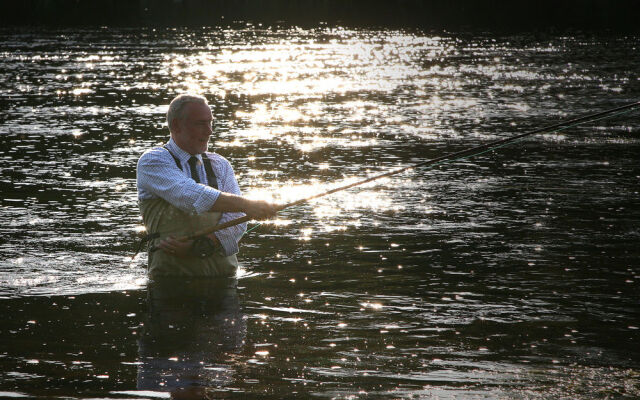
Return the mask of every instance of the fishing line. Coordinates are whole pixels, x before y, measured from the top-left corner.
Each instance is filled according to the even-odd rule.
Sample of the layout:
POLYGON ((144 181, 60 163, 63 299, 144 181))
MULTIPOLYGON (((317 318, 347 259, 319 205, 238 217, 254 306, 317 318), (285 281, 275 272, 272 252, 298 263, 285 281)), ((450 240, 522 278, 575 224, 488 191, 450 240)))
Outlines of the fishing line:
POLYGON ((248 234, 259 227, 260 225, 261 227, 262 223, 259 223, 257 224, 251 228, 246 230, 243 234, 243 236, 248 234))
MULTIPOLYGON (((521 137, 512 141, 495 146, 479 152, 457 158, 444 160, 441 162, 432 164, 427 167, 430 168, 440 165, 444 165, 452 163, 456 161, 467 159, 494 151, 512 144, 517 142, 523 139, 525 137, 521 137)), ((617 113, 604 116, 598 118, 580 122, 556 129, 552 131, 546 131, 542 133, 552 134, 563 131, 570 128, 585 124, 589 122, 596 122, 601 120, 610 119, 616 116, 630 113, 634 111, 633 109, 628 109, 617 113)), ((634 104, 640 106, 640 102, 634 104)))
MULTIPOLYGON (((531 135, 542 133, 554 133, 587 123, 607 119, 632 112, 634 108, 640 106, 640 101, 584 116, 572 119, 528 132, 491 142, 464 150, 444 155, 436 158, 413 164, 384 173, 372 176, 360 181, 342 186, 311 196, 278 206, 278 211, 307 202, 311 200, 367 183, 376 180, 420 167, 432 167, 447 164, 493 151, 531 135)), ((202 229, 192 234, 177 238, 182 241, 190 240, 242 223, 250 221, 252 217, 244 216, 222 224, 202 229)), ((259 224, 244 232, 246 234, 260 226, 259 224)))

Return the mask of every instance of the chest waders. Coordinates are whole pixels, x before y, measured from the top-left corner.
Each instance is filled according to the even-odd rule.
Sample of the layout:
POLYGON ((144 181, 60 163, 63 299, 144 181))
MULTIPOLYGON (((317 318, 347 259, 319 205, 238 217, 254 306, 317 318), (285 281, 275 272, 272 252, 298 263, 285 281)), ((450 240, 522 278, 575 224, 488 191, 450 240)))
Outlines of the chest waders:
MULTIPOLYGON (((162 199, 155 199, 141 200, 139 206, 147 232, 160 234, 150 234, 149 247, 156 248, 162 240, 169 236, 179 237, 188 235, 198 230, 215 225, 219 222, 222 213, 208 211, 201 214, 190 214, 181 210, 162 199)), ((161 249, 148 253, 148 274, 150 278, 165 276, 196 277, 230 277, 235 276, 238 264, 236 255, 225 256, 221 246, 208 257, 191 256, 187 257, 177 257, 167 253, 161 249)), ((209 185, 217 190, 218 185, 210 160, 203 154, 203 161, 209 185)), ((164 147, 172 156, 178 168, 182 170, 179 159, 165 147, 164 147)))

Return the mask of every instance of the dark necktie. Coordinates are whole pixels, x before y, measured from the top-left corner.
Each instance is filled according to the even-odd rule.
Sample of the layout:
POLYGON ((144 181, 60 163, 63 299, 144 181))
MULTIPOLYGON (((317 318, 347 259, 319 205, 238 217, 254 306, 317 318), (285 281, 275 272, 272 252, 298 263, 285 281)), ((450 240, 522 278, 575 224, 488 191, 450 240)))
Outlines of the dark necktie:
POLYGON ((194 156, 192 156, 188 161, 190 168, 191 177, 195 182, 200 183, 197 172, 196 168, 197 168, 198 159, 194 156))

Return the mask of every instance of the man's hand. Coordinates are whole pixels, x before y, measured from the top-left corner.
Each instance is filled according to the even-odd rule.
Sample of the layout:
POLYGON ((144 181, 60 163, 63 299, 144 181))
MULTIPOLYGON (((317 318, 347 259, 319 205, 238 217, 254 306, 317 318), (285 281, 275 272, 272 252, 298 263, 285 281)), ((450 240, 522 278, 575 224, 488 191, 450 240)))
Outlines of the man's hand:
POLYGON ((191 252, 191 248, 193 244, 193 240, 189 240, 181 241, 176 239, 172 237, 167 237, 157 246, 169 255, 181 258, 188 257, 192 256, 191 252))
POLYGON ((271 203, 261 200, 250 200, 246 199, 246 204, 244 208, 243 212, 249 216, 257 220, 261 220, 273 218, 279 210, 279 205, 271 203))

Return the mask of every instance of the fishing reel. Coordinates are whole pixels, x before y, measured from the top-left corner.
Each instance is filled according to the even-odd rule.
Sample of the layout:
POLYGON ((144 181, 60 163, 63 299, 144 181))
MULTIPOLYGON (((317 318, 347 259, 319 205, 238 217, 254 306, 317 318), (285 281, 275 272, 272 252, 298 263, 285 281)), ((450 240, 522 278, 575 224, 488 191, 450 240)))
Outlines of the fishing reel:
POLYGON ((218 247, 212 239, 207 236, 200 236, 193 241, 191 248, 191 252, 193 256, 201 258, 206 258, 214 254, 218 247))

